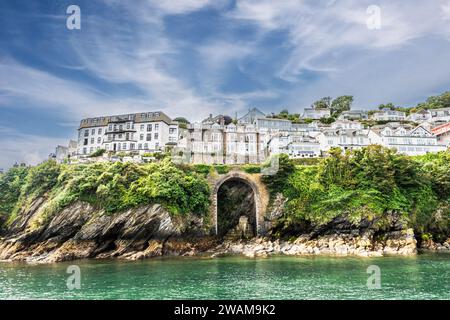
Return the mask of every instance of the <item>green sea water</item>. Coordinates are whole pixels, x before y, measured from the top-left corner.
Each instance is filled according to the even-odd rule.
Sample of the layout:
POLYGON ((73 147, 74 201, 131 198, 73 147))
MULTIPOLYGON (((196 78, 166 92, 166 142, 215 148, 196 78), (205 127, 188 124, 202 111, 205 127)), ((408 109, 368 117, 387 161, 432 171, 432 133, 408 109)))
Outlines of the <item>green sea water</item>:
POLYGON ((169 258, 130 262, 111 260, 101 261, 91 260, 45 265, 29 265, 21 263, 0 262, 0 299, 450 299, 450 254, 424 254, 413 257, 384 257, 380 258, 330 257, 319 256, 309 257, 290 257, 282 256, 253 259, 241 257, 206 258, 169 258), (368 289, 367 282, 369 275, 366 269, 372 265, 379 266, 381 289, 368 289), (72 265, 78 266, 80 271, 80 289, 69 289, 67 285, 68 276, 67 268, 72 265))

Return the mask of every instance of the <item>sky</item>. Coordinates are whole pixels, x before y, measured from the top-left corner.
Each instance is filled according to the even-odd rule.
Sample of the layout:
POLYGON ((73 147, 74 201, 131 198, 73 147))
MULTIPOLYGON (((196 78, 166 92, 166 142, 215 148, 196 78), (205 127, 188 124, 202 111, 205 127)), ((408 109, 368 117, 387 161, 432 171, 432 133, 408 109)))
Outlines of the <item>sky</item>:
POLYGON ((139 0, 130 1, 110 0, 85 1, 75 0, 0 0, 0 168, 7 168, 17 161, 35 164, 46 158, 58 144, 67 145, 69 139, 76 139, 78 122, 84 117, 162 110, 171 117, 183 116, 192 121, 199 121, 211 114, 243 115, 250 107, 257 107, 267 113, 286 109, 299 114, 314 101, 325 96, 354 95, 354 109, 370 109, 387 102, 403 106, 412 106, 432 95, 439 94, 450 89, 450 0, 378 0, 278 0, 173 0, 169 1, 139 0), (71 4, 80 7, 80 29, 67 29, 67 9, 71 4), (374 28, 374 16, 379 24, 374 28))

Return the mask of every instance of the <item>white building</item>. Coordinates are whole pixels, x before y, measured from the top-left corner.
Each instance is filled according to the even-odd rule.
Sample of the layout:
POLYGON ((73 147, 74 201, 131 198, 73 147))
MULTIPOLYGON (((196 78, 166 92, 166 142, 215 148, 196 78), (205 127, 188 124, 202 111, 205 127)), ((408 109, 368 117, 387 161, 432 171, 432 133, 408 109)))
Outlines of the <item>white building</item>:
POLYGON ((178 123, 174 122, 163 112, 158 111, 156 112, 150 112, 120 115, 83 119, 80 124, 78 131, 78 155, 88 155, 100 149, 117 152, 130 152, 141 153, 158 151, 163 150, 168 143, 172 144, 176 144, 178 140, 178 123))
POLYGON ((430 109, 432 120, 436 122, 439 121, 450 122, 450 108, 443 108, 439 109, 430 109))
POLYGON ((62 163, 67 159, 69 159, 77 156, 77 149, 78 145, 76 140, 70 140, 68 146, 64 146, 58 145, 55 150, 54 158, 58 163, 62 163))
POLYGON ((306 108, 304 109, 303 118, 318 120, 322 118, 327 118, 331 116, 331 114, 330 109, 326 108, 306 108))
POLYGON ((338 118, 338 120, 367 120, 368 118, 368 111, 362 110, 349 110, 341 113, 341 114, 338 118))
POLYGON ((359 130, 363 129, 363 125, 359 122, 355 121, 343 120, 337 120, 331 124, 331 128, 334 129, 354 130, 359 130))
POLYGON ((321 151, 320 144, 317 139, 303 134, 299 132, 291 131, 293 132, 280 132, 277 134, 273 135, 268 143, 268 149, 270 155, 282 154, 287 154, 291 158, 305 158, 318 157, 321 155, 321 151))
POLYGON ((386 108, 383 109, 379 111, 377 111, 372 115, 371 119, 372 119, 376 121, 402 121, 406 120, 406 115, 404 112, 393 110, 386 108))
POLYGON ((370 143, 369 135, 369 130, 341 129, 326 129, 317 136, 318 141, 320 142, 321 150, 323 151, 327 151, 335 147, 340 147, 343 151, 348 150, 353 150, 368 146, 370 143))
POLYGON ((445 150, 445 146, 439 144, 436 136, 431 132, 422 126, 419 126, 411 130, 402 126, 395 128, 388 126, 381 129, 372 129, 369 133, 371 144, 379 144, 388 148, 395 148, 400 153, 413 156, 416 155, 421 155, 432 152, 437 152, 445 150))
POLYGON ((420 123, 431 120, 432 116, 430 111, 422 109, 415 113, 411 113, 407 118, 407 120, 415 122, 420 123))

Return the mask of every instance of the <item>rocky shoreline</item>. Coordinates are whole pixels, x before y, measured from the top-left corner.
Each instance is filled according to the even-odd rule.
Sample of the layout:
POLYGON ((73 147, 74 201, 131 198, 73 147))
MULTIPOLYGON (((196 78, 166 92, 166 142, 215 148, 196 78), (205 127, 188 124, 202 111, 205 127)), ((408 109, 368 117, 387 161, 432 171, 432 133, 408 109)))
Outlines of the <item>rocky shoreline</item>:
POLYGON ((83 259, 120 259, 132 261, 165 256, 188 256, 217 257, 233 255, 240 255, 248 258, 263 257, 274 255, 303 256, 312 255, 371 257, 377 257, 393 255, 410 256, 422 251, 445 252, 450 252, 450 238, 444 244, 428 243, 418 248, 417 242, 412 234, 408 232, 399 237, 376 242, 366 237, 347 235, 329 235, 310 240, 305 234, 292 241, 276 240, 260 237, 247 240, 222 241, 215 237, 205 237, 188 239, 178 238, 160 240, 152 239, 141 245, 146 249, 137 249, 136 244, 125 240, 117 241, 113 250, 99 248, 98 243, 91 241, 79 241, 71 240, 61 244, 50 241, 33 244, 28 246, 10 239, 0 241, 0 261, 19 261, 29 263, 52 263, 83 259))

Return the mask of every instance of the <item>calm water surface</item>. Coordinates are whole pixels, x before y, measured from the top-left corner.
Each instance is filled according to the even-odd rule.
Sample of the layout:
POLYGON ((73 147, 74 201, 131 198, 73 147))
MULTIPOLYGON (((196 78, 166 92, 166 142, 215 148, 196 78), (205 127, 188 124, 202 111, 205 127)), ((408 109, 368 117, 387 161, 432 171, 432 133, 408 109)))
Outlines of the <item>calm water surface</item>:
POLYGON ((314 257, 287 257, 283 256, 257 259, 249 259, 241 257, 212 258, 176 258, 154 259, 136 262, 112 261, 80 261, 47 265, 30 265, 19 263, 0 263, 0 299, 450 299, 450 254, 424 254, 413 257, 354 258, 314 257), (381 290, 368 290, 366 269, 369 265, 378 265, 381 271, 381 290), (81 290, 68 290, 66 282, 69 276, 66 272, 69 265, 79 265, 81 272, 81 290))

